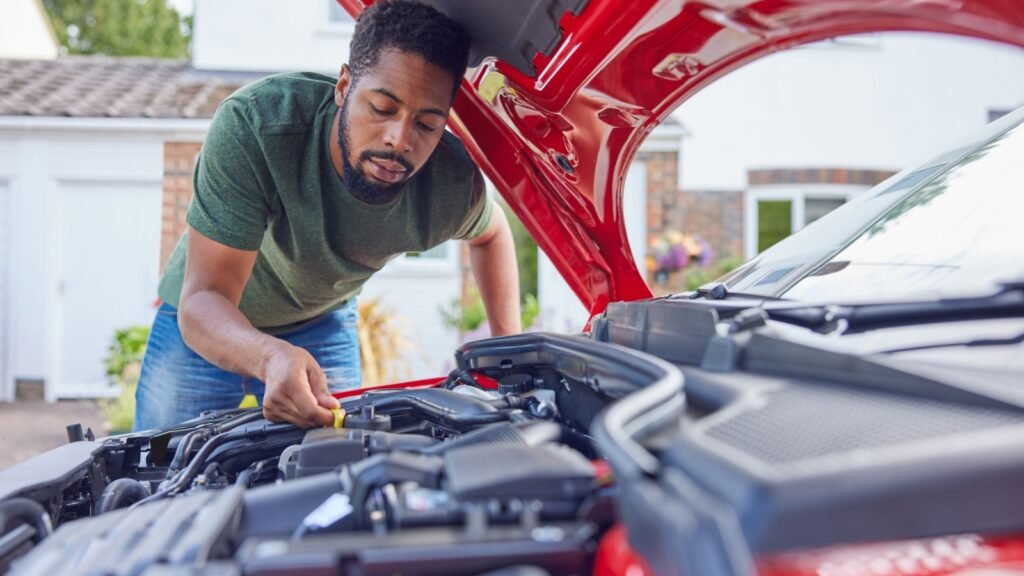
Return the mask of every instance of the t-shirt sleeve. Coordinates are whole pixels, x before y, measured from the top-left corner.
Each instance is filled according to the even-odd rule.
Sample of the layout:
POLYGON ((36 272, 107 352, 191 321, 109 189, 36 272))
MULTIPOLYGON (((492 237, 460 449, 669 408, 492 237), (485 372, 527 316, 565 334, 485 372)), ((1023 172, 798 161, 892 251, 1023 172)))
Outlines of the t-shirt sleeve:
POLYGON ((204 236, 233 248, 252 251, 259 248, 268 222, 270 207, 265 191, 260 182, 266 167, 258 138, 247 115, 245 102, 232 98, 225 101, 218 109, 212 121, 199 156, 194 176, 194 195, 186 217, 187 223, 204 236))
POLYGON ((493 203, 488 196, 482 174, 478 168, 474 168, 470 206, 465 219, 453 238, 461 240, 470 240, 482 234, 489 225, 493 208, 493 203))

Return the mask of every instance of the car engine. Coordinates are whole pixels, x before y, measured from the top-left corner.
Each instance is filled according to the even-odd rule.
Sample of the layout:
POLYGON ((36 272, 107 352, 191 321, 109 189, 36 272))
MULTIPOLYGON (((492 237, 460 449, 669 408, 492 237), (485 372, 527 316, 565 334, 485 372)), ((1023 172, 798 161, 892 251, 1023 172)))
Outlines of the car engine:
POLYGON ((522 574, 589 574, 598 539, 614 522, 612 499, 616 490, 607 464, 599 457, 589 425, 606 405, 650 379, 638 372, 634 383, 606 371, 622 371, 621 358, 603 363, 593 356, 593 343, 570 337, 523 335, 463 348, 457 355, 459 367, 441 382, 400 389, 370 389, 342 400, 333 427, 308 430, 265 420, 258 409, 211 412, 170 430, 141 432, 94 441, 82 438, 46 455, 51 460, 37 463, 45 481, 0 484, 0 519, 9 524, 21 517, 23 525, 0 538, 0 570, 7 564, 15 574, 65 573, 70 565, 77 574, 276 574, 280 573, 379 574, 480 574, 511 567, 530 569, 522 574))

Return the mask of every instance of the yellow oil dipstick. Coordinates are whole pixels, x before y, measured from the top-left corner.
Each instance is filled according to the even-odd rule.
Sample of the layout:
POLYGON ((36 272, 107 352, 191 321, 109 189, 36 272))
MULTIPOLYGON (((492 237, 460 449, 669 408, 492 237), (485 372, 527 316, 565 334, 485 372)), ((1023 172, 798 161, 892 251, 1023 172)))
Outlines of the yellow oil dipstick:
POLYGON ((345 410, 339 407, 330 410, 333 415, 333 427, 338 429, 343 428, 346 414, 345 410))

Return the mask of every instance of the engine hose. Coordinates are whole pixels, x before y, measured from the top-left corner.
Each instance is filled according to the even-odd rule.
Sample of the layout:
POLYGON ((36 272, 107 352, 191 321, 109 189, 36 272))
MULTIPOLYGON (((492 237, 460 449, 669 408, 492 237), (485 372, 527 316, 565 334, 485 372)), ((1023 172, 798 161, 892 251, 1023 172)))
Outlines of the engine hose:
POLYGON ((444 465, 442 459, 437 457, 426 457, 398 452, 393 454, 372 456, 358 463, 345 467, 343 477, 349 487, 354 524, 357 529, 363 529, 370 526, 366 509, 368 499, 373 489, 389 484, 404 482, 414 482, 426 488, 438 488, 444 465))
POLYGON ((263 418, 262 410, 255 409, 245 412, 233 417, 219 425, 215 427, 216 433, 223 433, 238 427, 242 425, 250 423, 263 418))
POLYGON ((510 446, 536 446, 553 442, 562 438, 564 431, 560 425, 546 421, 529 421, 520 423, 498 423, 479 428, 451 441, 424 447, 413 451, 426 455, 442 455, 450 450, 464 447, 484 444, 510 446))
POLYGON ((27 524, 36 530, 36 543, 49 536, 53 531, 51 519, 45 508, 41 504, 27 498, 14 498, 0 503, 0 536, 6 534, 8 530, 22 524, 27 524))
POLYGON ((202 436, 207 436, 211 433, 209 428, 201 428, 187 433, 178 445, 173 459, 168 468, 166 477, 170 479, 179 471, 184 467, 187 456, 192 450, 195 443, 202 436))
POLYGON ((373 404, 376 410, 386 413, 393 411, 410 410, 419 416, 434 424, 455 430, 462 431, 482 425, 505 421, 509 420, 514 412, 497 410, 491 412, 473 413, 468 414, 459 412, 416 397, 395 395, 378 398, 373 404))
POLYGON ((258 410, 253 410, 231 417, 220 425, 212 426, 207 426, 192 431, 185 435, 178 447, 167 472, 167 478, 170 478, 184 467, 185 460, 199 438, 223 433, 243 425, 262 418, 262 412, 258 410))
POLYGON ((296 430, 297 426, 287 423, 267 424, 256 427, 244 427, 235 429, 216 435, 206 442, 187 467, 159 491, 135 504, 137 506, 172 495, 189 485, 199 474, 204 468, 207 459, 214 450, 225 443, 237 440, 258 440, 275 433, 296 430))
POLYGON ((101 514, 129 506, 149 496, 150 492, 142 483, 130 478, 121 478, 112 482, 105 488, 97 501, 96 508, 96 514, 101 514))

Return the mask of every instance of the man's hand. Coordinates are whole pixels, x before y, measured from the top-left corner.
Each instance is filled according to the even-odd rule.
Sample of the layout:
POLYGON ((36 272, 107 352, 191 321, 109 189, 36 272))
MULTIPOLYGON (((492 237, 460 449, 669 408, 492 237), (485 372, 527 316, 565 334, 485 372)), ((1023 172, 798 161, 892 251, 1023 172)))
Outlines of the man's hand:
POLYGON ((276 422, 285 421, 307 428, 332 425, 334 417, 330 410, 339 406, 338 401, 330 394, 324 373, 314 358, 304 349, 279 340, 270 349, 263 366, 261 379, 266 385, 263 407, 264 418, 276 422))
POLYGON ((239 303, 257 257, 257 252, 234 249, 206 237, 190 226, 186 270, 178 314, 179 325, 184 341, 207 361, 230 372, 254 377, 265 383, 264 414, 269 420, 290 422, 305 427, 333 424, 333 416, 329 410, 338 407, 338 402, 330 395, 322 369, 308 352, 254 328, 239 309, 239 303))

